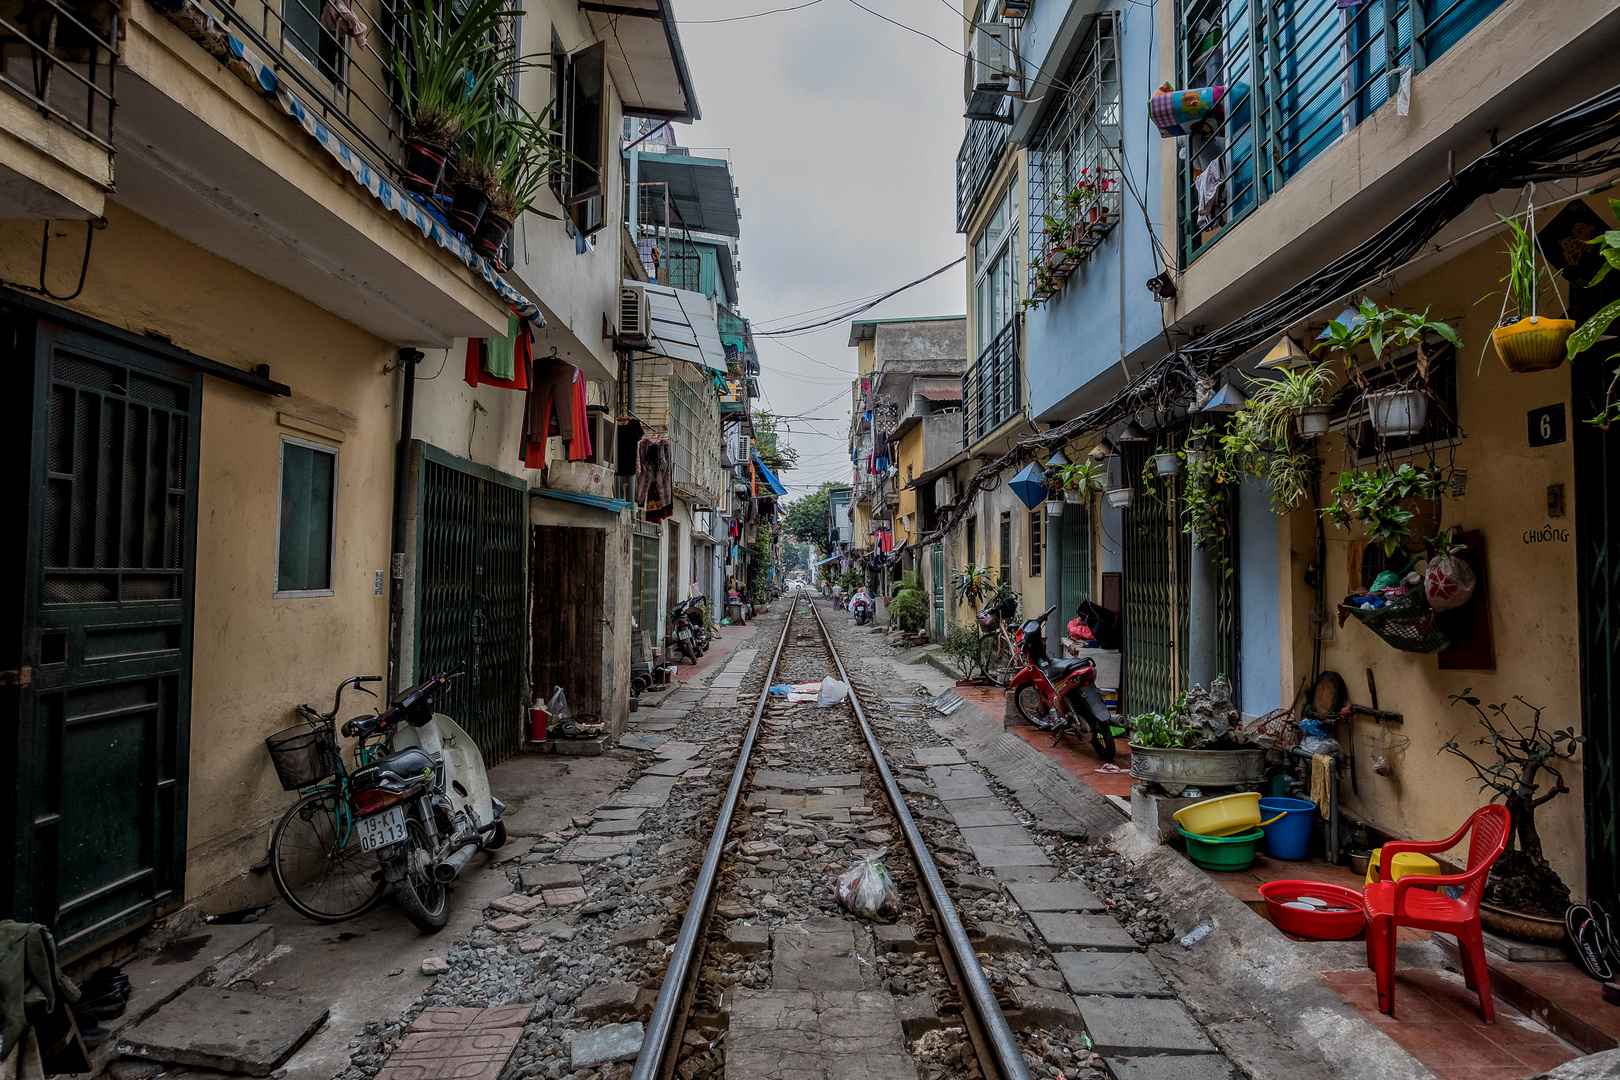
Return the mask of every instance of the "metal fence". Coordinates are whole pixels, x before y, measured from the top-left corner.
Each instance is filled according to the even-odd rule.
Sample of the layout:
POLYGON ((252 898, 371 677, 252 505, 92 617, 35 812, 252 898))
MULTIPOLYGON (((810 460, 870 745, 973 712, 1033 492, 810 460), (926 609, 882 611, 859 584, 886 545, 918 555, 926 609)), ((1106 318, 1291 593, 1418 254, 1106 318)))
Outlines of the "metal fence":
POLYGON ((1021 317, 1015 315, 996 336, 963 375, 963 448, 968 448, 1022 409, 1019 352, 1021 317))
POLYGON ((1503 0, 1369 0, 1346 8, 1333 0, 1189 0, 1182 4, 1178 26, 1178 89, 1226 88, 1208 131, 1188 136, 1179 176, 1181 252, 1184 266, 1313 161, 1316 156, 1398 94, 1403 77, 1416 75, 1500 5, 1503 0))
POLYGON ((0 16, 0 85, 44 114, 112 154, 113 146, 114 85, 118 53, 119 27, 116 7, 101 21, 84 9, 69 8, 54 0, 39 0, 14 11, 8 4, 0 16))

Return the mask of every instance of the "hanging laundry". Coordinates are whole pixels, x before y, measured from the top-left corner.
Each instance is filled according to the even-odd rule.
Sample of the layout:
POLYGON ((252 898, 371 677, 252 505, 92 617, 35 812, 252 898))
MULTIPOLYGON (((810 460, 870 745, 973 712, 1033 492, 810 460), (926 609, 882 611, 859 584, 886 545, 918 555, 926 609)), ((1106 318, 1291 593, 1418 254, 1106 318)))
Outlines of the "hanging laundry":
MULTIPOLYGON (((490 339, 468 338, 463 380, 470 386, 488 385, 508 389, 526 390, 530 389, 532 361, 532 332, 528 323, 515 319, 509 321, 509 337, 498 347, 504 358, 506 347, 511 348, 511 361, 497 360, 497 364, 510 373, 505 377, 497 376, 489 366, 490 339)), ((504 339, 492 339, 500 343, 504 339)))
POLYGON ((589 460, 593 455, 593 451, 587 401, 586 380, 582 371, 576 368, 573 375, 571 398, 572 424, 575 434, 574 438, 568 442, 568 460, 573 461, 589 460))
POLYGON ((616 463, 616 475, 621 476, 635 476, 637 471, 637 450, 645 429, 639 419, 630 417, 620 419, 617 424, 615 453, 616 463))
POLYGON ((637 500, 643 504, 647 521, 660 521, 671 516, 673 512, 673 457, 668 439, 642 439, 638 449, 637 500))
POLYGON ((569 460, 582 460, 573 456, 572 443, 576 434, 576 413, 574 402, 576 377, 582 375, 577 368, 553 357, 534 362, 533 384, 530 389, 522 452, 523 461, 527 468, 540 469, 547 467, 548 438, 558 436, 570 445, 569 460))
POLYGON ((499 381, 510 382, 514 380, 515 370, 516 339, 519 332, 520 322, 515 315, 509 315, 508 320, 508 331, 506 337, 485 339, 485 348, 483 360, 483 372, 499 381))

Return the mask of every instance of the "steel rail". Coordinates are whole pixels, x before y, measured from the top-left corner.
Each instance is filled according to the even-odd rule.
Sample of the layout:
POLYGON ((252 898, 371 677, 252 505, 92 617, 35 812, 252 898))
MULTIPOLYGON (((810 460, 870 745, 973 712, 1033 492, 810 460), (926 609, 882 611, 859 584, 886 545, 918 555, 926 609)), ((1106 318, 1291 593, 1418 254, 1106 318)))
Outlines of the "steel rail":
POLYGON ((720 861, 739 799, 772 681, 788 640, 799 599, 792 597, 781 636, 768 669, 723 802, 677 938, 633 1070, 631 1080, 655 1080, 670 1048, 669 1043, 703 929, 707 921, 717 882, 720 861))
MULTIPOLYGON (((840 678, 849 688, 849 699, 906 841, 925 884, 927 893, 967 985, 976 1016, 989 1040, 990 1048, 1003 1080, 1031 1080, 1026 1062, 981 966, 950 895, 904 799, 831 637, 830 631, 812 599, 809 609, 823 634, 840 678)), ((981 1067, 992 1064, 981 1060, 981 1067)), ((989 1067, 982 1068, 988 1077, 989 1067)))

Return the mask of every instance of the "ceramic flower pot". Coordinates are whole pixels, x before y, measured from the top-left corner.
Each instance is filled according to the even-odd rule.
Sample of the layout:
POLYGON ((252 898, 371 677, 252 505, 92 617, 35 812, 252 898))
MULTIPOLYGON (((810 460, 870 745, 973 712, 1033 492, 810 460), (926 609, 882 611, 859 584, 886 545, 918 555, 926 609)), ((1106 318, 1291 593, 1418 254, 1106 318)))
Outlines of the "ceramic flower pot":
POLYGON ((1417 434, 1426 422, 1429 402, 1426 394, 1417 390, 1392 390, 1373 392, 1366 395, 1366 401, 1372 425, 1379 434, 1386 437, 1407 437, 1417 434))
POLYGON ((1311 406, 1295 416, 1296 429, 1303 438, 1316 438, 1328 433, 1331 417, 1331 406, 1311 406))
POLYGON ((450 225, 469 238, 475 236, 489 205, 490 199, 486 193, 463 183, 455 183, 452 188, 453 200, 446 217, 450 225))
POLYGON ((447 151, 436 144, 421 140, 407 139, 405 143, 405 161, 401 171, 401 186, 407 190, 423 196, 433 196, 442 180, 447 159, 447 151))
POLYGON ((1493 330, 1491 335, 1492 343, 1505 366, 1512 372, 1523 373, 1555 369, 1563 363, 1566 357, 1566 342, 1577 326, 1574 320, 1529 316, 1493 330))

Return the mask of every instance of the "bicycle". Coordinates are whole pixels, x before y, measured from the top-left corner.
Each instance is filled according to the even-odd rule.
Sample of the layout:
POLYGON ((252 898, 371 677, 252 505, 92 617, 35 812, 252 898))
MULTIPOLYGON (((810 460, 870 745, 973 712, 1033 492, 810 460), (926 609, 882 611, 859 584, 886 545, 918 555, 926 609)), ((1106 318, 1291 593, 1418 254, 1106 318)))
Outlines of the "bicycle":
POLYGON ((983 678, 996 685, 1005 686, 1014 672, 1021 666, 1018 659, 1019 652, 1013 631, 1018 605, 1017 595, 995 598, 978 616, 977 621, 980 631, 978 651, 975 659, 983 678))
POLYGON ((1566 913, 1565 920, 1570 939, 1575 945, 1578 958, 1591 977, 1606 984, 1615 978, 1616 960, 1620 960, 1620 942, 1616 941, 1611 916, 1601 903, 1590 898, 1585 905, 1572 905, 1566 913))
MULTIPOLYGON (((324 714, 306 703, 296 707, 305 724, 279 732, 264 740, 284 790, 303 793, 277 824, 270 839, 269 868, 275 887, 291 908, 312 921, 334 923, 356 917, 380 903, 387 888, 376 854, 361 851, 351 796, 351 778, 336 740, 335 723, 344 691, 351 686, 375 697, 375 693, 360 684, 381 681, 381 676, 353 676, 339 684, 332 709, 324 714)), ((364 768, 376 757, 387 736, 362 736, 355 748, 356 768, 364 768)))

